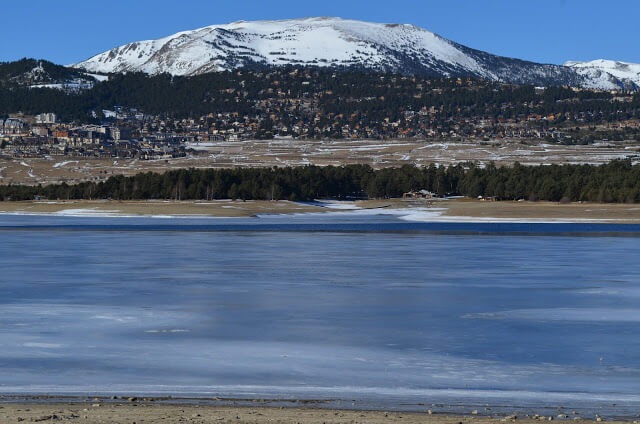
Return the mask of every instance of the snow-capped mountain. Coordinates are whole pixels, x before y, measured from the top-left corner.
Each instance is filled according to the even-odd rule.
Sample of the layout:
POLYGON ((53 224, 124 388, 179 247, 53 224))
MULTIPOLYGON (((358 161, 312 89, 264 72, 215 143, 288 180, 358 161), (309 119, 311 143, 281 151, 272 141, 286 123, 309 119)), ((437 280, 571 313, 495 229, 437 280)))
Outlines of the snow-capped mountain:
POLYGON ((600 75, 595 78, 589 73, 572 67, 537 63, 497 56, 463 46, 424 29, 404 24, 384 24, 323 17, 274 21, 240 21, 224 25, 215 25, 190 31, 181 32, 164 38, 130 43, 103 53, 71 66, 91 72, 108 73, 139 71, 151 74, 168 73, 175 75, 191 75, 247 67, 280 66, 286 65, 358 68, 405 73, 416 73, 438 76, 470 76, 513 83, 543 85, 597 86, 604 81, 607 89, 617 83, 620 88, 628 85, 613 75, 600 75))
POLYGON ((640 86, 640 64, 635 64, 609 60, 601 59, 587 62, 570 61, 565 63, 564 66, 570 67, 574 68, 577 72, 586 77, 589 82, 593 83, 595 88, 607 88, 607 84, 611 88, 618 88, 621 82, 628 89, 638 89, 640 86))

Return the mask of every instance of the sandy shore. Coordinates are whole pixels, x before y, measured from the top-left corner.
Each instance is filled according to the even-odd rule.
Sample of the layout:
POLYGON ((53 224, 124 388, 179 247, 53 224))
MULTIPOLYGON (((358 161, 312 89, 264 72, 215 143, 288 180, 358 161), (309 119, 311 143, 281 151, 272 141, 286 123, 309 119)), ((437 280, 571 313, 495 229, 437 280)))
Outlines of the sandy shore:
POLYGON ((408 220, 421 221, 470 221, 489 222, 493 221, 570 222, 600 222, 640 224, 640 205, 628 204, 610 204, 578 203, 562 204, 551 202, 485 202, 473 199, 455 199, 427 201, 422 200, 408 201, 400 199, 388 199, 351 202, 327 202, 301 203, 285 201, 243 201, 239 200, 199 201, 38 201, 12 202, 0 202, 0 213, 23 214, 51 214, 73 216, 164 216, 253 217, 259 215, 284 214, 325 213, 351 211, 355 213, 389 213, 401 216, 418 213, 418 218, 408 220))
MULTIPOLYGON (((252 407, 169 404, 127 402, 123 403, 94 401, 83 403, 11 403, 0 404, 0 423, 31 422, 78 422, 91 424, 106 423, 121 424, 146 423, 279 423, 316 424, 340 423, 349 424, 365 423, 376 424, 390 423, 423 424, 484 424, 509 422, 530 423, 548 421, 548 417, 529 416, 516 413, 508 416, 489 416, 430 414, 426 411, 420 413, 322 409, 308 408, 252 407)), ((569 413, 567 417, 553 416, 555 420, 566 422, 578 420, 583 423, 597 422, 595 419, 584 419, 579 416, 569 413)), ((639 423, 633 420, 621 421, 606 421, 613 423, 618 422, 639 423)))

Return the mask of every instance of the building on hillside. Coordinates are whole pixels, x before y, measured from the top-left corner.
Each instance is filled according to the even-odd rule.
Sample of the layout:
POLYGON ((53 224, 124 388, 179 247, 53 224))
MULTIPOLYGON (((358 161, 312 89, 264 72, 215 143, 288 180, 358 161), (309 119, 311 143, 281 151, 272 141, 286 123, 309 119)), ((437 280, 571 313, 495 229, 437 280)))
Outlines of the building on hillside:
POLYGON ((54 113, 42 113, 35 116, 36 123, 41 124, 53 124, 57 122, 57 115, 54 113))
POLYGON ((19 119, 15 118, 7 118, 0 126, 0 131, 4 134, 20 134, 24 133, 27 129, 27 124, 23 121, 19 119))
POLYGON ((49 135, 49 130, 47 127, 43 126, 34 126, 32 127, 31 128, 31 133, 36 136, 45 137, 49 135))
POLYGON ((115 127, 110 127, 109 132, 111 139, 112 139, 116 141, 123 140, 127 140, 132 137, 131 136, 131 129, 129 128, 115 127))

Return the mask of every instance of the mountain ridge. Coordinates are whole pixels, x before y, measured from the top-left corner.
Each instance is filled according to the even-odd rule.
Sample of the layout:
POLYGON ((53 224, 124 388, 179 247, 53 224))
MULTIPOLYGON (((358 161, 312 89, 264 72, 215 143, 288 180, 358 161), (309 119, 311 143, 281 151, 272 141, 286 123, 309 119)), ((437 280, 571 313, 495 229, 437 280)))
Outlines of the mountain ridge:
POLYGON ((518 84, 549 85, 563 85, 605 89, 621 89, 636 90, 640 88, 640 81, 595 65, 588 67, 542 64, 514 58, 498 56, 459 44, 425 29, 409 24, 393 24, 375 23, 330 17, 313 17, 299 19, 252 21, 238 21, 221 25, 213 25, 181 32, 158 39, 132 42, 112 49, 70 66, 92 72, 108 73, 139 72, 150 74, 166 73, 185 76, 250 67, 289 66, 306 66, 371 69, 375 71, 450 77, 465 76, 518 84))

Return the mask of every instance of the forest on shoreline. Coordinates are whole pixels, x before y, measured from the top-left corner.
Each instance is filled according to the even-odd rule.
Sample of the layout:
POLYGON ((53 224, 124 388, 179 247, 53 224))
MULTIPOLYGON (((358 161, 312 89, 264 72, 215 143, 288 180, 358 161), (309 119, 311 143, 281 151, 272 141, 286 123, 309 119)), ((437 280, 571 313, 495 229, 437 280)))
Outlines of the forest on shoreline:
POLYGON ((469 163, 446 167, 417 167, 408 165, 397 168, 374 169, 367 165, 282 167, 264 168, 189 169, 173 170, 162 174, 149 172, 128 176, 113 176, 102 182, 87 182, 71 185, 65 183, 42 186, 14 185, 0 185, 0 201, 16 201, 40 199, 62 200, 81 199, 147 200, 152 199, 195 200, 232 199, 255 200, 289 200, 300 201, 324 198, 346 199, 363 198, 395 198, 414 190, 428 190, 440 196, 457 195, 474 198, 481 196, 505 200, 587 201, 596 202, 640 202, 640 165, 634 165, 628 160, 618 160, 602 165, 570 165, 524 166, 517 163, 510 167, 498 167, 491 163, 485 166, 469 163))

